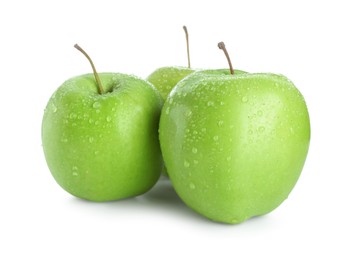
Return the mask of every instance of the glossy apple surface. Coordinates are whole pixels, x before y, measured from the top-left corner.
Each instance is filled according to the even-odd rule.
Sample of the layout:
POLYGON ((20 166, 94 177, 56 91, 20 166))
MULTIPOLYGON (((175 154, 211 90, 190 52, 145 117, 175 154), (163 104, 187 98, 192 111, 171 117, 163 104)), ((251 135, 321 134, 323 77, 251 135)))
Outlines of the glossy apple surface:
POLYGON ((194 70, 190 68, 184 67, 163 67, 156 70, 151 74, 147 77, 147 80, 154 85, 159 92, 163 99, 165 101, 167 97, 171 91, 176 85, 178 82, 190 74, 194 72, 194 70))
MULTIPOLYGON (((148 76, 147 81, 148 81, 154 85, 159 92, 164 102, 171 91, 176 85, 176 84, 187 76, 194 72, 194 70, 190 68, 184 67, 161 67, 148 76)), ((166 168, 163 165, 162 170, 162 174, 166 176, 168 175, 166 168)))
POLYGON ((42 141, 45 157, 50 170, 57 183, 68 192, 75 196, 92 201, 110 201, 139 195, 149 190, 159 178, 161 166, 161 156, 158 138, 158 125, 162 102, 160 96, 152 85, 136 77, 115 73, 99 73, 101 80, 106 90, 102 95, 98 93, 96 82, 92 74, 83 75, 68 80, 52 95, 45 110, 42 123, 42 141))
POLYGON ((163 157, 172 183, 179 196, 187 205, 197 212, 212 220, 227 223, 239 223, 251 217, 265 214, 276 208, 286 199, 298 180, 307 155, 310 138, 310 125, 308 112, 304 98, 292 82, 282 75, 238 73, 234 75, 225 72, 210 71, 191 74, 178 84, 169 95, 162 110, 159 132, 163 157))

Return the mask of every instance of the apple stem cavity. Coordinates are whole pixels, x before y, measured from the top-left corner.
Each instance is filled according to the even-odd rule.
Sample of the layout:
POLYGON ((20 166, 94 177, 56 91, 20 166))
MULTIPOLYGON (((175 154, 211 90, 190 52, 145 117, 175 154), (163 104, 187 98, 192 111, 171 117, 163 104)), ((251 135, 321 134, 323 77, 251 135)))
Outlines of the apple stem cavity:
POLYGON ((93 70, 94 76, 98 86, 98 90, 99 94, 103 94, 104 92, 104 90, 99 76, 94 65, 94 64, 88 54, 77 44, 75 44, 74 47, 78 50, 87 58, 90 63, 93 70))
POLYGON ((226 48, 224 42, 219 42, 218 45, 219 49, 223 50, 224 53, 227 59, 229 66, 231 75, 234 75, 234 70, 232 66, 231 60, 228 53, 226 48))
POLYGON ((183 30, 184 30, 186 36, 187 52, 188 64, 188 68, 191 68, 190 60, 190 56, 189 43, 189 38, 188 31, 186 26, 183 26, 183 30))

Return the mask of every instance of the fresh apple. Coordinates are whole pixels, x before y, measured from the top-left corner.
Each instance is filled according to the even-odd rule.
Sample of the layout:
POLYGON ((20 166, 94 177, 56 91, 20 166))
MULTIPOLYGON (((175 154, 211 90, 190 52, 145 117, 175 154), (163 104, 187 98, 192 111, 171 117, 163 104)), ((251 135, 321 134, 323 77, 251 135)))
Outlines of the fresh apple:
POLYGON ((189 49, 189 39, 187 27, 183 26, 186 35, 187 51, 188 63, 188 67, 180 67, 176 66, 164 67, 159 68, 152 73, 146 79, 155 86, 161 95, 164 101, 167 97, 170 92, 175 86, 178 82, 196 70, 191 69, 189 49))
MULTIPOLYGON (((177 85, 170 94, 163 107, 160 120, 159 135, 163 157, 172 183, 179 196, 190 208, 212 220, 227 223, 239 223, 251 217, 266 214, 276 208, 286 199, 298 180, 307 155, 310 138, 310 122, 306 104, 302 95, 292 82, 284 76, 268 73, 237 73, 232 70, 225 75, 220 71, 197 72, 187 77, 177 85)), ((221 49, 226 50, 224 43, 218 43, 221 49)))
POLYGON ((59 185, 68 192, 77 197, 93 201, 110 201, 139 195, 147 191, 155 184, 159 177, 162 162, 158 137, 158 125, 162 104, 162 100, 156 89, 149 83, 136 77, 117 73, 97 73, 90 58, 79 46, 75 45, 89 60, 93 68, 94 74, 87 74, 72 78, 63 83, 50 98, 44 113, 42 124, 42 141, 45 157, 49 168, 53 176, 59 185))
MULTIPOLYGON (((186 39, 187 49, 187 53, 188 67, 175 66, 171 66, 163 67, 159 68, 153 72, 147 77, 147 81, 153 84, 159 92, 164 102, 171 91, 176 85, 180 81, 195 71, 194 69, 191 69, 190 57, 189 44, 189 36, 188 31, 186 26, 182 26, 185 33, 186 39)), ((162 172, 163 175, 168 176, 168 174, 164 164, 163 163, 162 172)))
POLYGON ((194 70, 190 68, 184 67, 175 67, 177 66, 171 67, 172 66, 168 67, 163 67, 159 68, 147 77, 147 81, 148 81, 154 85, 155 87, 159 92, 164 102, 171 91, 176 85, 177 83, 190 74, 194 72, 194 70))

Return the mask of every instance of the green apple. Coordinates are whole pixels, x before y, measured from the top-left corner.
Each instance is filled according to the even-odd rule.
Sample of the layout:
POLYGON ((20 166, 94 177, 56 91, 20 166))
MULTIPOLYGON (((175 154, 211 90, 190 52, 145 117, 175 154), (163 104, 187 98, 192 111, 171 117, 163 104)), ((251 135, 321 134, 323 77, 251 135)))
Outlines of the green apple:
POLYGON ((194 70, 190 68, 184 67, 168 66, 170 67, 163 67, 159 68, 152 73, 147 77, 147 81, 148 81, 154 85, 155 87, 159 92, 164 101, 165 101, 167 97, 171 91, 176 85, 177 83, 190 74, 194 72, 194 70))
MULTIPOLYGON (((44 113, 42 124, 42 141, 45 157, 49 168, 53 176, 59 185, 68 192, 77 197, 93 201, 110 201, 139 195, 147 191, 155 184, 159 177, 162 162, 158 137, 158 124, 160 116, 162 101, 156 89, 149 83, 136 77, 117 73, 103 73, 97 74, 93 64, 91 63, 95 74, 88 74, 72 78, 63 83, 50 98, 44 113)), ((74 46, 83 52, 79 46, 74 46)))
POLYGON ((168 95, 178 82, 196 70, 191 69, 189 49, 189 44, 188 31, 186 26, 183 26, 186 35, 187 51, 188 63, 188 67, 181 67, 175 66, 163 67, 159 68, 150 74, 146 79, 155 86, 161 95, 164 101, 165 101, 168 95))
MULTIPOLYGON (((191 69, 190 57, 189 46, 189 36, 188 31, 186 26, 183 26, 186 38, 187 50, 188 67, 174 66, 170 66, 158 68, 147 77, 147 81, 153 84, 159 92, 164 102, 171 91, 176 85, 180 81, 195 71, 194 69, 191 69)), ((162 170, 162 174, 166 176, 168 175, 165 167, 163 164, 162 170)))
POLYGON ((194 73, 176 85, 164 104, 161 115, 159 130, 159 135, 163 157, 172 183, 179 196, 190 208, 212 220, 227 223, 239 223, 251 217, 266 214, 278 207, 288 196, 298 180, 307 155, 310 138, 310 123, 306 104, 302 95, 292 82, 284 76, 268 73, 236 73, 211 71, 194 73))

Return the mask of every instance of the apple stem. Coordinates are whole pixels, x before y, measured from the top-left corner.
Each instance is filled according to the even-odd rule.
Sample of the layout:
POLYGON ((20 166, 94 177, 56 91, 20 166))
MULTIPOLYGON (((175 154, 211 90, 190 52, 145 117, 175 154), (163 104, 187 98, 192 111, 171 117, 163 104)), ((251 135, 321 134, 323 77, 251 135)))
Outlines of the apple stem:
POLYGON ((186 26, 183 26, 183 28, 185 32, 186 37, 187 51, 188 64, 188 68, 191 68, 190 60, 190 56, 189 43, 189 38, 188 31, 186 26))
POLYGON ((219 42, 218 45, 219 49, 223 50, 224 53, 227 59, 229 66, 231 75, 234 75, 234 69, 233 69, 231 61, 229 55, 225 46, 224 42, 219 42))
POLYGON ((75 44, 74 47, 82 53, 83 53, 86 58, 87 58, 90 63, 93 70, 94 76, 98 86, 98 90, 99 94, 103 94, 104 92, 104 90, 99 76, 94 65, 94 64, 88 54, 77 44, 75 44))

